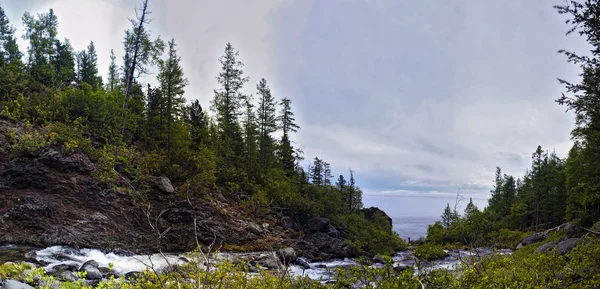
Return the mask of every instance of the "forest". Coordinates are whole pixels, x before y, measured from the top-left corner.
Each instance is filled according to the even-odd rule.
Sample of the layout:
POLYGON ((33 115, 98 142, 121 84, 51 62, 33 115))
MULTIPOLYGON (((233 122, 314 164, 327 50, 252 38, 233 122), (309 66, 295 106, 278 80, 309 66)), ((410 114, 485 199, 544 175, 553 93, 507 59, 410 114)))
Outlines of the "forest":
POLYGON ((209 108, 203 107, 198 100, 188 101, 185 97, 185 90, 189 82, 183 71, 175 39, 165 40, 151 34, 148 2, 144 1, 136 11, 137 18, 131 21, 131 27, 123 35, 123 59, 117 59, 112 49, 106 77, 99 75, 97 51, 92 40, 85 50, 76 51, 67 39, 60 39, 57 30, 60 21, 53 10, 35 15, 26 12, 22 18, 27 49, 18 48, 16 31, 0 5, 0 117, 23 124, 23 132, 10 131, 8 157, 16 158, 34 155, 47 146, 54 146, 69 154, 85 154, 99 166, 94 173, 104 184, 126 192, 143 192, 149 177, 165 175, 176 186, 194 194, 210 198, 212 192, 221 192, 258 216, 274 208, 284 209, 299 220, 315 217, 329 217, 335 224, 349 229, 348 241, 356 252, 392 253, 404 244, 385 219, 366 220, 362 213, 362 191, 356 184, 353 170, 334 177, 328 162, 315 156, 308 168, 302 168, 303 152, 295 147, 294 136, 300 129, 296 122, 290 98, 275 98, 266 79, 262 78, 254 83, 245 75, 239 53, 230 42, 225 44, 222 56, 214 58, 222 65, 217 77, 219 87, 215 88, 209 108), (156 77, 157 86, 143 85, 139 80, 156 77), (255 86, 255 94, 242 93, 242 88, 255 86), (123 178, 128 180, 129 186, 118 184, 123 178))

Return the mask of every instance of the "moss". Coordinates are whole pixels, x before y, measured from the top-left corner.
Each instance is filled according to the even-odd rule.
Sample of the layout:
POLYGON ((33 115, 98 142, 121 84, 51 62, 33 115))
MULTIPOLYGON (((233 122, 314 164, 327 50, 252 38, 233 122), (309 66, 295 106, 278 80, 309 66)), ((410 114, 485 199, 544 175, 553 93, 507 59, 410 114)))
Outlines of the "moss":
POLYGON ((415 248, 414 255, 420 259, 427 261, 442 259, 450 255, 446 252, 445 252, 443 247, 440 245, 432 243, 426 243, 421 245, 420 245, 415 248))

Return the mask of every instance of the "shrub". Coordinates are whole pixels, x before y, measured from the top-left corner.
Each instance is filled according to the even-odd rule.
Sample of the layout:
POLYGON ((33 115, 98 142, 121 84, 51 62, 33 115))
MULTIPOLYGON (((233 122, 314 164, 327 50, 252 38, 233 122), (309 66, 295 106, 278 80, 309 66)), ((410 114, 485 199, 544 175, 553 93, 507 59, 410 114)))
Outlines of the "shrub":
POLYGON ((444 258, 450 255, 446 252, 445 252, 442 246, 437 244, 430 243, 427 243, 417 246, 414 252, 414 255, 420 259, 427 261, 435 260, 444 258))

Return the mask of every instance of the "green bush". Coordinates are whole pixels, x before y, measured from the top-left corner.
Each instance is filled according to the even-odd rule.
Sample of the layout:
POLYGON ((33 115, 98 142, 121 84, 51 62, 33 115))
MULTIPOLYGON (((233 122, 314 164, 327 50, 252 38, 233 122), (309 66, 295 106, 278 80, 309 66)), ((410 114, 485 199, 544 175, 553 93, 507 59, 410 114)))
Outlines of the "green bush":
POLYGON ((414 251, 414 255, 418 258, 427 261, 435 260, 444 258, 450 255, 446 252, 445 252, 443 247, 440 245, 432 243, 426 243, 416 247, 414 251))

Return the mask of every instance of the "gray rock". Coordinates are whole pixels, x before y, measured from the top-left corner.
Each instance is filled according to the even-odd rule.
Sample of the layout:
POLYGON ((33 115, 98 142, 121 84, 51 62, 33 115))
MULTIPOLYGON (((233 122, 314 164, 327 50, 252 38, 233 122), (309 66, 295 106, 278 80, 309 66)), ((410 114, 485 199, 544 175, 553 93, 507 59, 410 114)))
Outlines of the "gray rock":
POLYGON ((92 260, 88 260, 90 261, 85 262, 80 269, 80 271, 87 272, 86 279, 89 280, 98 280, 103 278, 103 273, 99 270, 97 261, 92 260))
POLYGON ((248 222, 246 229, 250 232, 254 234, 259 235, 263 234, 263 228, 259 225, 253 222, 248 222))
POLYGON ((401 264, 394 266, 393 269, 395 272, 401 272, 406 270, 411 267, 410 266, 401 264))
POLYGON ((577 246, 582 239, 580 238, 569 238, 559 243, 556 247, 556 252, 562 255, 569 253, 569 252, 577 246))
POLYGON ((333 238, 338 238, 340 236, 340 232, 334 227, 332 225, 327 233, 327 234, 333 238))
POLYGON ((292 229, 294 226, 294 222, 291 217, 287 216, 283 216, 285 217, 281 218, 279 222, 280 226, 281 226, 286 229, 292 229))
POLYGON ((52 267, 51 267, 49 271, 77 271, 78 269, 79 268, 75 265, 69 264, 59 264, 52 267))
POLYGON ((310 219, 307 225, 311 232, 319 232, 328 233, 330 228, 330 220, 326 218, 313 218, 311 219, 310 219))
POLYGON ((311 267, 310 263, 307 259, 303 257, 300 257, 296 259, 296 263, 300 266, 305 269, 310 269, 311 267))
POLYGON ((567 223, 564 227, 564 229, 568 238, 570 238, 577 237, 582 235, 584 231, 583 230, 581 227, 575 224, 571 223, 567 223))
POLYGON ((268 254, 261 255, 257 261, 259 265, 260 265, 267 268, 268 269, 279 269, 280 267, 280 263, 276 256, 272 253, 268 253, 268 254))
POLYGON ((294 249, 292 248, 282 248, 277 251, 277 255, 282 262, 286 264, 290 264, 292 262, 297 259, 296 253, 294 249))
POLYGON ((383 258, 379 257, 376 257, 372 259, 372 262, 375 264, 386 264, 386 262, 383 258))
POLYGON ((119 273, 106 267, 98 267, 99 271, 103 274, 104 278, 109 278, 113 276, 116 278, 118 278, 120 277, 119 273))
POLYGON ((159 189, 165 193, 169 193, 169 194, 174 192, 174 189, 171 183, 170 179, 165 176, 161 176, 156 179, 156 185, 159 189))
POLYGON ((75 274, 75 273, 69 271, 63 270, 59 270, 61 271, 55 271, 51 273, 50 274, 50 275, 55 277, 57 280, 67 282, 74 282, 79 279, 78 278, 75 274))
POLYGON ((544 244, 538 247, 535 251, 535 253, 545 253, 550 251, 555 248, 558 243, 559 242, 551 242, 544 244))
POLYGON ((35 288, 31 286, 24 283, 19 282, 14 280, 7 280, 3 282, 2 289, 33 289, 35 288))
POLYGON ((522 248, 523 245, 524 246, 541 241, 545 238, 544 237, 542 234, 536 233, 532 235, 523 239, 520 244, 522 248))

